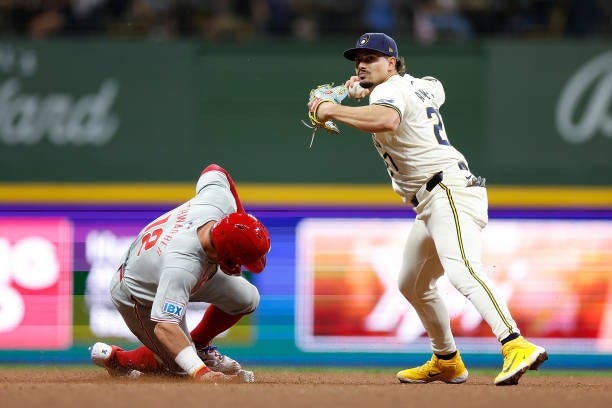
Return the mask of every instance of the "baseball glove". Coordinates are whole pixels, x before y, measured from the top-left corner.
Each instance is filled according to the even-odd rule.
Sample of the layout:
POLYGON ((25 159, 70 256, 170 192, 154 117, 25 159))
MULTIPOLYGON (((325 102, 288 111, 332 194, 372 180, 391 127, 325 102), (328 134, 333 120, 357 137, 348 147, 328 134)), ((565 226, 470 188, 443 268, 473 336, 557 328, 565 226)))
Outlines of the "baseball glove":
POLYGON ((302 123, 309 128, 313 129, 310 145, 309 147, 311 147, 313 143, 315 134, 318 129, 323 129, 331 133, 338 134, 340 132, 336 124, 330 120, 323 122, 318 120, 316 114, 317 110, 321 103, 328 102, 339 104, 347 97, 347 88, 343 85, 334 87, 334 83, 320 85, 310 91, 308 103, 308 117, 311 125, 302 120, 302 123))

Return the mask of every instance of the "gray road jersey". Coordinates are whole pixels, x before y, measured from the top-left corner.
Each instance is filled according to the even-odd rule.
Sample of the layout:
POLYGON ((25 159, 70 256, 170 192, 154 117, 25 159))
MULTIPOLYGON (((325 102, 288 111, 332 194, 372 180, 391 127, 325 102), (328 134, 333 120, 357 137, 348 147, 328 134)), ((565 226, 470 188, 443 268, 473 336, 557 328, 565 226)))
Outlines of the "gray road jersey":
POLYGON ((370 104, 392 107, 400 114, 401 122, 396 132, 381 132, 373 134, 374 145, 388 168, 394 190, 406 200, 410 199, 417 189, 425 183, 436 173, 455 165, 460 161, 467 163, 463 155, 450 144, 439 110, 446 98, 442 84, 436 79, 432 77, 416 78, 406 74, 404 76, 394 75, 385 82, 375 87, 369 98, 370 104))
POLYGON ((124 284, 136 302, 148 306, 152 306, 151 319, 155 321, 171 321, 180 322, 184 317, 190 296, 217 271, 218 265, 209 261, 197 237, 197 228, 212 220, 218 220, 226 215, 236 211, 236 203, 229 188, 229 183, 224 174, 218 171, 208 171, 197 181, 196 196, 178 207, 162 215, 145 227, 139 234, 126 255, 125 267, 123 277, 124 284))

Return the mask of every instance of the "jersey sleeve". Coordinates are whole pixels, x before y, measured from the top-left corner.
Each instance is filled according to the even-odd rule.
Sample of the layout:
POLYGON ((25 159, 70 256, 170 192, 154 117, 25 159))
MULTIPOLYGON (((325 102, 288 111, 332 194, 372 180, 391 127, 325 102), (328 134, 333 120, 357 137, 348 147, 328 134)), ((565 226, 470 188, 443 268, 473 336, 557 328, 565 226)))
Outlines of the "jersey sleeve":
POLYGON ((394 85, 390 80, 375 87, 370 96, 370 105, 377 105, 386 106, 395 109, 400 116, 400 120, 404 117, 405 113, 406 105, 404 98, 399 87, 394 85))
POLYGON ((197 283, 197 278, 186 269, 176 266, 164 267, 160 277, 160 281, 158 287, 153 303, 151 313, 151 320, 158 322, 169 322, 178 324, 184 319, 189 300, 190 293, 197 283))

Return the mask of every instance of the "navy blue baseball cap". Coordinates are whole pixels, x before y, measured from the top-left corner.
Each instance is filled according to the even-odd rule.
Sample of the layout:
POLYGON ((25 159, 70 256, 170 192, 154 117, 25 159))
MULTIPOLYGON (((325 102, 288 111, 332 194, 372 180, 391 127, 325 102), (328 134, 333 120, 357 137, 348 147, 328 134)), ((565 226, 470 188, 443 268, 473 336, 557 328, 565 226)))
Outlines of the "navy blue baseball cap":
POLYGON ((398 50, 395 40, 384 33, 364 33, 357 41, 355 47, 344 51, 344 57, 352 61, 354 61, 358 51, 364 49, 379 52, 385 55, 398 58, 398 50))

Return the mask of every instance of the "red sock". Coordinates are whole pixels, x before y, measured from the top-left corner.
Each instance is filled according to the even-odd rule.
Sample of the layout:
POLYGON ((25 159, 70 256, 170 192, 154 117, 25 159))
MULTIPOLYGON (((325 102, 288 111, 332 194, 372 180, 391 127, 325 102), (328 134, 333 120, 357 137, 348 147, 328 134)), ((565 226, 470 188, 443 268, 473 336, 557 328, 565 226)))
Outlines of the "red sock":
POLYGON ((116 353, 116 359, 121 366, 147 373, 162 371, 162 367, 157 360, 153 352, 143 345, 136 349, 132 350, 118 350, 116 353))
POLYGON ((206 310, 201 320, 195 328, 190 333, 197 350, 209 345, 213 338, 236 324, 245 314, 231 315, 223 311, 214 305, 210 305, 206 310))

